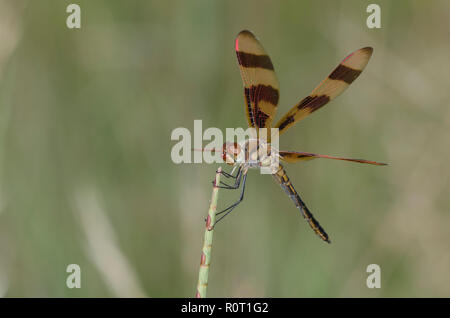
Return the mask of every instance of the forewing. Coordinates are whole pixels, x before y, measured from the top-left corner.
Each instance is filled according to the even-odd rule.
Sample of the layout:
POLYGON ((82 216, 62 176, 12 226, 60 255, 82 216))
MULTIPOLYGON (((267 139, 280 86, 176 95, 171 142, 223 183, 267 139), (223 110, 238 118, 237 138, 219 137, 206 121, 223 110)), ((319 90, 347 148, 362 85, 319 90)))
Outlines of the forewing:
POLYGON ((250 31, 244 30, 239 33, 236 38, 235 47, 241 75, 243 81, 246 113, 249 126, 256 128, 270 127, 277 108, 279 97, 279 86, 274 69, 273 65, 268 55, 260 43, 250 31))
POLYGON ((342 93, 361 73, 367 64, 372 54, 373 50, 371 47, 365 47, 354 52, 347 56, 313 91, 290 110, 278 121, 275 127, 279 129, 279 134, 281 134, 293 125, 328 103, 342 93))
POLYGON ((279 151, 279 155, 281 160, 286 162, 293 163, 302 161, 306 161, 318 158, 322 158, 347 161, 367 164, 378 165, 386 165, 388 164, 368 160, 362 159, 357 159, 337 157, 325 155, 303 152, 281 151, 279 151))

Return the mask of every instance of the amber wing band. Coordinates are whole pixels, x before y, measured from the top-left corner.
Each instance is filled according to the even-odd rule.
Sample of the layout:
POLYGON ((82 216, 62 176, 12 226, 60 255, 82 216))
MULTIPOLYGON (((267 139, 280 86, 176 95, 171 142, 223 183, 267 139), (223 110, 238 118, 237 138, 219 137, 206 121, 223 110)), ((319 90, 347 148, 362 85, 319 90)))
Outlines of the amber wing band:
POLYGON ((246 113, 249 126, 256 128, 270 128, 277 108, 279 97, 279 85, 275 73, 273 65, 268 55, 260 43, 251 32, 244 30, 238 34, 235 44, 236 53, 240 71, 244 86, 244 94, 246 106, 246 113))

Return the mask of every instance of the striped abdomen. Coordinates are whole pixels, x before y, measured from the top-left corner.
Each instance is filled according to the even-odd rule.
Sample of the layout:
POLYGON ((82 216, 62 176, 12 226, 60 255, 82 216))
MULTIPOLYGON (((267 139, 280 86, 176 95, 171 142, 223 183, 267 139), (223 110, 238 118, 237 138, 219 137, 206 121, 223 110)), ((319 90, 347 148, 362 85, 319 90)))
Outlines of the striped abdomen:
POLYGON ((321 237, 326 242, 330 243, 330 241, 327 234, 317 221, 301 199, 290 181, 283 167, 280 165, 278 171, 273 175, 275 179, 294 203, 297 208, 299 208, 303 216, 308 222, 311 227, 317 235, 321 237))

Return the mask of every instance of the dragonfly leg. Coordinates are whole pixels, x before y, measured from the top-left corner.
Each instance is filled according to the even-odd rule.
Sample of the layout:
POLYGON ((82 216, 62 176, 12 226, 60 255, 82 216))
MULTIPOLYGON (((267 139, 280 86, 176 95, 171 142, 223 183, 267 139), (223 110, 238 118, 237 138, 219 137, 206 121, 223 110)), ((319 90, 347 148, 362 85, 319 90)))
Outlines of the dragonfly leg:
POLYGON ((217 187, 225 189, 237 189, 239 188, 242 177, 242 171, 240 167, 239 167, 238 171, 235 177, 229 174, 231 177, 235 179, 234 185, 230 185, 225 183, 221 181, 219 185, 217 185, 217 187))
POLYGON ((241 167, 239 167, 237 172, 235 177, 234 175, 233 177, 233 174, 232 176, 233 170, 231 174, 224 171, 221 171, 221 174, 227 178, 231 178, 236 179, 238 177, 241 170, 241 167))
POLYGON ((215 221, 214 226, 231 212, 233 211, 235 207, 241 203, 244 197, 245 187, 246 180, 247 174, 244 174, 243 177, 242 188, 241 192, 240 197, 237 201, 225 209, 221 211, 216 213, 216 216, 222 214, 223 214, 219 219, 215 221))

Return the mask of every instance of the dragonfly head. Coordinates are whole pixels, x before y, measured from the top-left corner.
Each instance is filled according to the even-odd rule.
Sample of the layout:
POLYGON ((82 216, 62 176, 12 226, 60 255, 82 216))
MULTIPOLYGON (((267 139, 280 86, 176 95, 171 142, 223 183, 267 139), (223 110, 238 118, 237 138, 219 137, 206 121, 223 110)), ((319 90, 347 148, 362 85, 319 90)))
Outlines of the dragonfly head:
POLYGON ((241 150, 241 148, 239 144, 235 142, 225 142, 223 145, 222 156, 223 160, 228 164, 230 165, 234 165, 236 163, 238 155, 240 154, 241 150))

